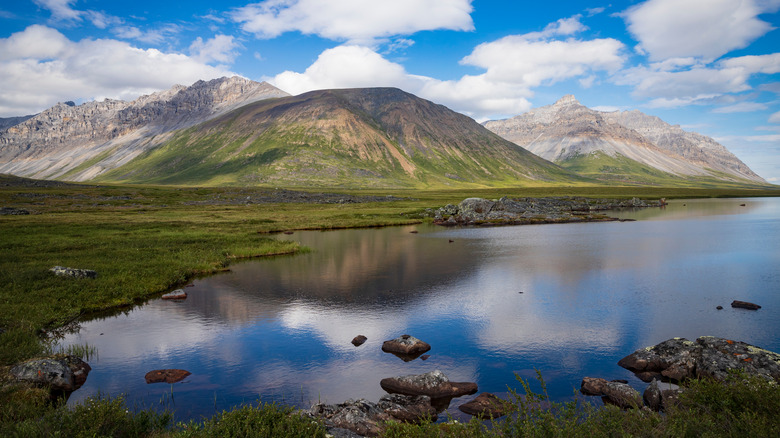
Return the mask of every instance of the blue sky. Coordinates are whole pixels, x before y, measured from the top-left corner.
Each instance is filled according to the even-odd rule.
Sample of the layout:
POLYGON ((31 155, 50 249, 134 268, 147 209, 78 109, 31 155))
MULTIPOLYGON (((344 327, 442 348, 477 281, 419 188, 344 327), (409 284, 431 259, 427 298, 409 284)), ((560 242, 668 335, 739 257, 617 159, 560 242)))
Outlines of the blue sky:
POLYGON ((76 0, 18 0, 0 5, 0 117, 36 113, 59 102, 114 98, 128 100, 178 84, 189 85, 198 80, 236 74, 252 79, 267 81, 292 94, 323 88, 395 86, 481 120, 510 117, 573 93, 583 105, 602 110, 638 109, 693 131, 714 137, 770 182, 780 183, 780 28, 780 0, 599 0, 551 2, 472 0, 272 0, 257 2, 191 0, 187 2, 76 0))

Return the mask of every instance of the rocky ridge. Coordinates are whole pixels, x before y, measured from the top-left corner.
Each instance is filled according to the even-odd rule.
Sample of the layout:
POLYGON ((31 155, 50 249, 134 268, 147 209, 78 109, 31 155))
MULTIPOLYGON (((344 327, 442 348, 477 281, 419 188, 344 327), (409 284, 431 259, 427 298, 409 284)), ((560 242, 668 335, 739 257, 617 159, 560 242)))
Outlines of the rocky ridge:
MULTIPOLYGON (((505 138, 548 160, 561 164, 567 161, 599 152, 612 157, 623 157, 654 169, 683 178, 699 176, 738 181, 750 181, 762 184, 766 182, 723 146, 708 137, 683 130, 677 125, 670 125, 656 117, 646 115, 637 110, 621 112, 603 112, 590 109, 580 104, 573 95, 567 95, 552 105, 544 106, 505 120, 488 121, 484 123, 487 128, 505 138)), ((601 169, 606 173, 610 169, 601 169)))
POLYGON ((72 102, 60 103, 24 121, 0 131, 0 172, 41 179, 48 178, 59 178, 71 172, 67 180, 83 181, 128 161, 150 147, 158 144, 168 133, 197 124, 249 103, 268 98, 288 96, 288 94, 264 82, 258 83, 238 76, 197 82, 188 87, 177 85, 170 89, 140 97, 131 102, 109 99, 76 105, 72 102), (74 169, 89 161, 84 169, 74 169))

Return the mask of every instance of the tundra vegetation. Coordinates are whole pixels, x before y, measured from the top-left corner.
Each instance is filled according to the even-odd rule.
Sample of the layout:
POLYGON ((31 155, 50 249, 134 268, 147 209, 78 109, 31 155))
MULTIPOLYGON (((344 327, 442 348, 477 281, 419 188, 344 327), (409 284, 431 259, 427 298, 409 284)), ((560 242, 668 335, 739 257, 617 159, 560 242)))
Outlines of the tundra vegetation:
MULTIPOLYGON (((238 259, 306 251, 295 243, 276 240, 273 234, 289 230, 390 226, 431 221, 424 211, 469 198, 568 196, 657 199, 709 197, 778 196, 778 189, 714 189, 631 187, 581 187, 561 186, 455 190, 338 190, 339 195, 306 195, 269 188, 243 188, 77 185, 36 181, 0 176, 0 207, 15 214, 0 214, 0 431, 0 436, 324 436, 324 429, 281 406, 259 403, 216 414, 210 419, 180 423, 169 413, 126 405, 122 397, 99 397, 72 408, 50 397, 47 389, 10 382, 10 366, 31 357, 56 353, 56 336, 82 316, 137 305, 198 277, 222 270, 238 259), (96 270, 96 279, 61 278, 48 271, 55 265, 96 270)), ((780 436, 780 389, 775 385, 735 376, 725 384, 695 381, 678 406, 663 415, 642 411, 620 411, 615 408, 596 408, 578 401, 560 404, 548 401, 543 391, 535 393, 527 381, 518 381, 524 392, 512 400, 517 413, 495 423, 474 420, 465 424, 391 425, 386 436, 589 436, 593 435, 686 436, 780 436)), ((86 356, 99 353, 86 347, 68 352, 86 356)))

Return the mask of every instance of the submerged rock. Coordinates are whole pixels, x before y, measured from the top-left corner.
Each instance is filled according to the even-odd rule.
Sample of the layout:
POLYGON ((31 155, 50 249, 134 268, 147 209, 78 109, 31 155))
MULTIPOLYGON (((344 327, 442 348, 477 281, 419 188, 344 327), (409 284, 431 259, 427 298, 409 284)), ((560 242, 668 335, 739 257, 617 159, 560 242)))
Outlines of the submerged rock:
POLYGON ((146 373, 145 378, 147 384, 156 383, 175 383, 182 380, 192 374, 188 371, 179 369, 162 369, 160 370, 154 370, 146 373))
POLYGON ((53 357, 29 360, 14 366, 10 369, 11 376, 17 380, 47 386, 54 390, 68 392, 74 391, 81 387, 86 380, 91 368, 86 362, 75 356, 55 356, 53 357))
POLYGON ((428 373, 416 375, 409 375, 387 378, 381 380, 380 385, 384 390, 390 393, 409 395, 425 395, 434 399, 459 397, 459 396, 476 393, 478 389, 477 384, 472 382, 451 382, 446 375, 439 370, 436 370, 428 373))
POLYGON ((64 276, 78 278, 89 278, 93 279, 97 277, 96 271, 87 269, 79 269, 59 266, 55 266, 49 269, 49 270, 58 276, 64 276))
POLYGON ((490 393, 482 393, 470 402, 461 405, 457 408, 465 413, 481 418, 490 419, 495 419, 505 415, 510 412, 514 408, 511 404, 490 393))
POLYGON ((343 403, 331 405, 323 404, 317 404, 304 413, 323 420, 326 426, 333 435, 345 436, 338 430, 347 430, 362 436, 377 436, 383 432, 388 421, 398 421, 417 424, 426 421, 435 421, 437 417, 437 411, 432 407, 430 397, 424 396, 408 396, 395 394, 382 396, 376 404, 363 399, 355 400, 349 400, 343 403))

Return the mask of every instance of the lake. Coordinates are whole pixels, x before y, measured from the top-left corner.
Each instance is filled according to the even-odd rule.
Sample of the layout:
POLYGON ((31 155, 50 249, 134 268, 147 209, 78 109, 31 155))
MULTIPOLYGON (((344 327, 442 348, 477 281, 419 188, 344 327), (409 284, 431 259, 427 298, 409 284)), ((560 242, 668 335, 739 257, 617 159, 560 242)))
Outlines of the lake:
MULTIPOLYGON (((80 332, 67 335, 61 345, 86 343, 97 348, 97 356, 88 361, 93 368, 85 385, 70 396, 71 405, 96 394, 125 395, 130 406, 174 409, 177 421, 196 418, 258 399, 305 407, 317 402, 339 403, 353 397, 377 401, 384 392, 379 385, 381 378, 441 370, 452 380, 477 382, 480 390, 506 396, 508 387, 519 388, 515 375, 532 380, 540 369, 553 399, 570 400, 584 376, 624 379, 641 391, 646 385, 615 363, 637 349, 675 337, 722 336, 780 352, 780 198, 672 200, 667 207, 612 213, 636 222, 578 223, 486 228, 446 228, 427 225, 322 232, 306 231, 277 237, 295 240, 312 249, 310 253, 237 263, 226 273, 193 281, 185 301, 156 300, 114 316, 82 322, 80 332), (407 333, 431 344, 428 360, 405 361, 381 351, 381 343, 407 333), (146 384, 144 374, 161 368, 184 368, 193 374, 176 384, 146 384), (729 307, 734 299, 762 304, 758 312, 729 307), (350 341, 361 333, 369 340, 356 348, 350 341)), ((462 419, 456 407, 474 396, 455 398, 447 411, 462 419)))

